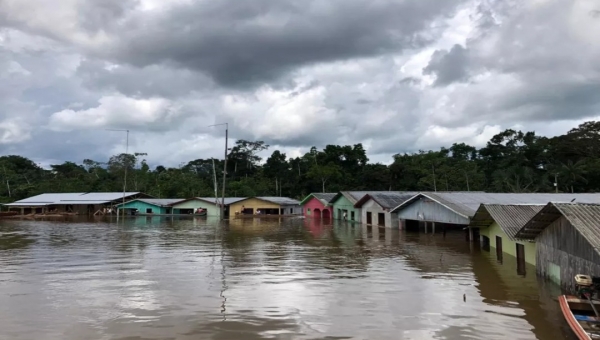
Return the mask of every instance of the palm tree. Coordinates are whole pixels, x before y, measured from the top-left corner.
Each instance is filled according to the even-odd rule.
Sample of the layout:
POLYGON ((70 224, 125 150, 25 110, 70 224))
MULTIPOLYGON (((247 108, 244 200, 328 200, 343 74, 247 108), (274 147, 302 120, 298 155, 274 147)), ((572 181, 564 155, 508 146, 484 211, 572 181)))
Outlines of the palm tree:
POLYGON ((559 171, 559 176, 563 178, 566 182, 567 187, 570 187, 572 193, 574 193, 574 183, 580 182, 587 183, 588 181, 584 176, 587 172, 585 168, 585 160, 580 160, 574 163, 571 159, 566 164, 562 162, 559 171))

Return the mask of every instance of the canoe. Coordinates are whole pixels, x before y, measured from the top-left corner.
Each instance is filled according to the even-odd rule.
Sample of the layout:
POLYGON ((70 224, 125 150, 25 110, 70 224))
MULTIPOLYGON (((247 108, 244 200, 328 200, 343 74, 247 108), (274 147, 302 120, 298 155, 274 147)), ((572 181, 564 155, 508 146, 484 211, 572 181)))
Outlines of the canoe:
MULTIPOLYGON (((575 296, 565 295, 561 295, 558 299, 562 313, 570 327, 579 340, 585 340, 600 339, 600 318, 597 317, 590 303, 587 299, 581 299, 575 296)), ((594 307, 600 312, 600 301, 596 300, 593 300, 594 307)))

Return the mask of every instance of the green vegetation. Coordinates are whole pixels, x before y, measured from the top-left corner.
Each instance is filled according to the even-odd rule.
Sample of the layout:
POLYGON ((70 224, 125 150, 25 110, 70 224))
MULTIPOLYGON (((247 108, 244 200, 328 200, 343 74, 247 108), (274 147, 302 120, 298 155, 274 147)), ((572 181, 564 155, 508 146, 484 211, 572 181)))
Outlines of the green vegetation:
MULTIPOLYGON (((562 192, 600 192, 600 122, 587 122, 561 136, 550 138, 538 136, 533 132, 507 130, 495 136, 481 150, 462 143, 435 151, 422 151, 412 154, 396 154, 391 165, 369 163, 366 152, 361 144, 350 146, 327 145, 322 151, 314 147, 302 157, 290 158, 276 149, 263 165, 258 153, 270 147, 263 142, 239 141, 229 150, 227 196, 279 195, 301 198, 311 192, 350 190, 374 190, 449 191, 530 192, 553 192, 555 175, 558 180, 558 189, 562 192)), ((223 160, 196 159, 177 169, 158 166, 152 171, 144 158, 145 154, 120 154, 110 158, 107 163, 86 159, 80 164, 69 162, 51 166, 50 170, 43 169, 27 158, 13 155, 0 157, 0 201, 9 202, 45 192, 121 191, 123 187, 123 174, 127 168, 127 191, 143 191, 156 197, 214 196, 213 175, 213 160, 216 166, 219 182, 222 177, 223 160)))

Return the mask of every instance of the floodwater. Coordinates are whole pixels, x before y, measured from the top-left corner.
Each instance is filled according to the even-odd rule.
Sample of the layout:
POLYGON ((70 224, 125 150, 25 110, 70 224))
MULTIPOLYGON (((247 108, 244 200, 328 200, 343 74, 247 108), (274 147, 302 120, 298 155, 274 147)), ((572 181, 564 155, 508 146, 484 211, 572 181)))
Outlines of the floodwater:
POLYGON ((307 219, 261 220, 236 220, 221 226, 218 221, 195 218, 139 217, 119 221, 0 221, 0 339, 107 339, 132 340, 161 339, 451 339, 574 339, 562 318, 555 297, 559 292, 555 286, 539 281, 529 266, 525 277, 516 275, 516 260, 505 255, 501 265, 492 253, 478 250, 466 241, 463 233, 440 235, 413 234, 344 223, 329 225, 307 219))

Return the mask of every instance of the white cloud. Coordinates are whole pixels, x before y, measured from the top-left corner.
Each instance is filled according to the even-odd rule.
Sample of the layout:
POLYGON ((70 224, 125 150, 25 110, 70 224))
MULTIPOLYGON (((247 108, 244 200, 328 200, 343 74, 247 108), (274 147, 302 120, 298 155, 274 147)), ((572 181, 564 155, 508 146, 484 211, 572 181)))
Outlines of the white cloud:
POLYGON ((252 95, 224 95, 222 99, 222 111, 231 118, 237 128, 251 131, 255 138, 263 139, 267 138, 276 140, 296 138, 318 129, 322 126, 334 123, 336 116, 335 111, 327 107, 325 103, 327 92, 323 86, 319 86, 297 93, 293 90, 276 90, 270 87, 262 87, 252 95))
POLYGON ((174 119, 180 116, 179 106, 163 98, 139 99, 130 98, 118 95, 102 97, 99 101, 99 106, 89 109, 76 111, 72 109, 63 110, 52 114, 50 118, 50 129, 58 131, 69 131, 75 129, 84 129, 104 127, 147 127, 148 125, 165 124, 172 123, 174 119))
POLYGON ((31 129, 28 123, 26 123, 23 119, 19 119, 15 118, 15 119, 0 121, 0 144, 6 145, 7 144, 15 144, 25 142, 31 138, 31 129))
POLYGON ((123 152, 118 137, 106 137, 102 128, 131 128, 133 149, 148 153, 150 162, 171 165, 197 158, 222 156, 222 130, 207 125, 229 122, 231 143, 236 139, 261 139, 272 146, 264 158, 277 148, 293 157, 302 155, 312 145, 363 143, 373 161, 390 162, 392 154, 441 147, 458 141, 482 147, 494 133, 513 127, 550 135, 564 133, 584 120, 597 119, 600 112, 600 41, 595 33, 600 30, 600 6, 593 0, 457 1, 440 13, 438 1, 415 1, 417 11, 398 11, 404 20, 389 16, 400 2, 384 0, 369 8, 367 0, 348 0, 350 5, 338 8, 335 2, 314 1, 302 8, 285 1, 255 6, 253 2, 228 2, 230 9, 213 2, 135 0, 80 1, 0 0, 0 81, 0 142, 32 153, 25 155, 36 159, 80 157, 75 148, 83 143, 104 153, 93 157, 109 157, 111 152, 123 152), (376 27, 361 21, 375 13, 381 20, 376 27), (38 145, 40 140, 55 146, 51 157, 38 145), (443 58, 458 44, 461 58, 443 58), (251 42, 255 31, 277 26, 251 42), (434 58, 437 62, 437 70, 423 74, 434 58), (443 84, 435 83, 441 73, 449 80, 443 84), (154 23, 150 35, 142 27, 154 23), (195 45, 211 46, 199 53, 195 45))

